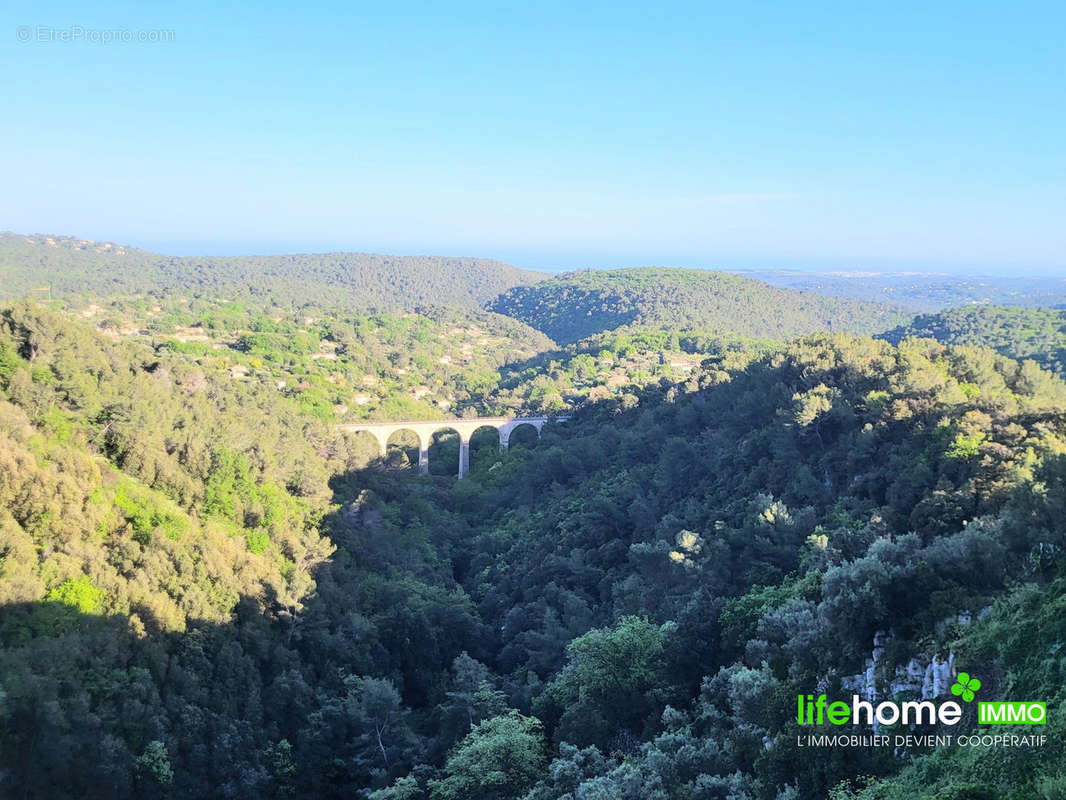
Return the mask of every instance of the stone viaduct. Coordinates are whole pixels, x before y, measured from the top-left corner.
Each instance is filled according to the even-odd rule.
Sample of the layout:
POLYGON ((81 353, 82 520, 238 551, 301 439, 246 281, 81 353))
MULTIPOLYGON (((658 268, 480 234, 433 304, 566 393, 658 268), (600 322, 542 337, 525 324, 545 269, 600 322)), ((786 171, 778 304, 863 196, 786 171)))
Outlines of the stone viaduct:
POLYGON ((459 435, 460 443, 458 478, 462 478, 469 473, 469 448, 472 435, 481 428, 492 428, 498 431, 501 451, 507 450, 511 434, 518 428, 527 425, 535 429, 539 435, 544 425, 550 420, 565 422, 570 416, 536 417, 484 417, 468 419, 342 424, 336 427, 343 432, 366 432, 374 436, 378 443, 381 457, 386 457, 389 438, 398 431, 407 430, 416 434, 419 442, 418 470, 421 475, 429 474, 429 446, 434 434, 440 431, 453 430, 459 435))

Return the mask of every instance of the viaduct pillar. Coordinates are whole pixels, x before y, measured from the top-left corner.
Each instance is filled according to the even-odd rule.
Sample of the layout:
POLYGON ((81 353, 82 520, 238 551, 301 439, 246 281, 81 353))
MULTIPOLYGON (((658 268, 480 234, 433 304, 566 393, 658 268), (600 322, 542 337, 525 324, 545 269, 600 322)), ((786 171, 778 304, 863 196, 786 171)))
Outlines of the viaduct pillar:
POLYGON ((458 478, 461 479, 466 476, 469 472, 470 438, 461 434, 460 439, 459 464, 458 469, 458 478))
POLYGON ((418 471, 420 475, 429 475, 429 449, 430 437, 418 433, 419 444, 418 471))

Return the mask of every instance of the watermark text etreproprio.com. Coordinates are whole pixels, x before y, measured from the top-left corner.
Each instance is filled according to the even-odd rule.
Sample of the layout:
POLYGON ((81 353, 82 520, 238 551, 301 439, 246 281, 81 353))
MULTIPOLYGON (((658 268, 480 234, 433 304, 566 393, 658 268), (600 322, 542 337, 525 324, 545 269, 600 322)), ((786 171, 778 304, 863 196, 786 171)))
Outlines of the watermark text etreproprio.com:
POLYGON ((21 25, 16 28, 16 40, 21 43, 85 43, 103 45, 137 43, 169 43, 175 41, 175 31, 167 29, 94 28, 78 25, 60 26, 42 25, 21 25))

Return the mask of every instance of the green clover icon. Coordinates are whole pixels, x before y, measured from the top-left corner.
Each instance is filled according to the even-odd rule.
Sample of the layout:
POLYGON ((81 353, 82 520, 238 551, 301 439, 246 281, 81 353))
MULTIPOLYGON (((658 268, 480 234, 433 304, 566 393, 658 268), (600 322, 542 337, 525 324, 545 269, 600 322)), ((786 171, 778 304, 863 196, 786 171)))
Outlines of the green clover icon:
POLYGON ((976 692, 980 689, 982 684, 979 679, 970 677, 968 673, 960 672, 957 677, 956 683, 952 685, 951 689, 952 695, 961 696, 965 702, 969 702, 973 700, 976 692))

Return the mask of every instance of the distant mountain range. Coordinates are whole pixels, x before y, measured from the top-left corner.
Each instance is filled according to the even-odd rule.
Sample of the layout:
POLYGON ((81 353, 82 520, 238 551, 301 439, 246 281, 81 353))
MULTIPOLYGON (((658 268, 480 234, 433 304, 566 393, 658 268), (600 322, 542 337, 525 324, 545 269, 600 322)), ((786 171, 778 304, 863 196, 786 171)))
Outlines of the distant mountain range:
POLYGON ((149 293, 235 299, 258 305, 303 306, 308 304, 359 312, 412 310, 434 306, 490 310, 513 318, 564 344, 624 326, 682 329, 778 340, 826 329, 871 334, 882 332, 894 341, 906 335, 929 335, 948 343, 985 344, 1013 356, 1034 358, 1053 369, 1063 370, 1063 313, 1023 313, 1006 307, 1042 306, 1066 308, 1066 278, 994 278, 904 273, 806 273, 781 269, 735 273, 658 267, 579 271, 552 276, 489 259, 337 253, 223 257, 173 257, 115 244, 57 236, 4 233, 0 235, 0 298, 135 295, 149 293), (963 307, 944 314, 930 314, 957 305, 963 307), (964 308, 994 306, 980 312, 964 308), (926 313, 909 322, 914 311, 926 313))
POLYGON ((485 259, 339 253, 230 257, 172 257, 118 245, 57 236, 5 234, 0 234, 0 299, 35 294, 54 297, 126 295, 146 293, 185 294, 297 306, 311 304, 357 311, 412 310, 430 305, 488 309, 516 318, 563 344, 626 325, 688 329, 766 339, 781 339, 825 329, 870 333, 886 330, 905 321, 903 310, 886 305, 777 288, 756 280, 712 271, 652 268, 576 272, 553 277, 485 259))
POLYGON ((480 307, 511 287, 531 283, 548 276, 489 259, 414 256, 404 257, 359 253, 338 253, 229 257, 172 257, 109 243, 92 242, 68 237, 4 233, 0 235, 0 298, 21 297, 34 292, 59 296, 137 294, 151 291, 273 300, 282 304, 316 304, 365 310, 397 310, 429 305, 480 307))

